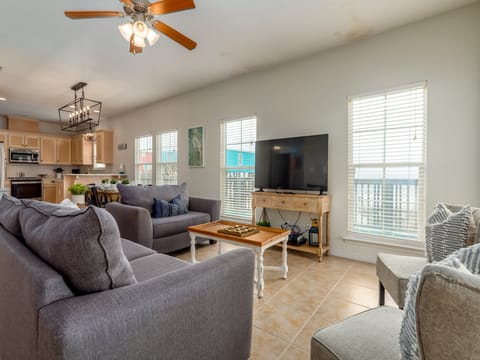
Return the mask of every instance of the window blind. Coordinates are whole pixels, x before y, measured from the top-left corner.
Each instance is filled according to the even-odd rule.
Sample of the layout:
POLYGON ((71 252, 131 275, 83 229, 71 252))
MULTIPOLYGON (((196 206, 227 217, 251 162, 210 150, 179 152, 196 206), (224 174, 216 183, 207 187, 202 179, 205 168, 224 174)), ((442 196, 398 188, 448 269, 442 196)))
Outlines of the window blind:
POLYGON ((157 162, 156 171, 156 185, 173 184, 177 184, 177 135, 177 130, 173 131, 163 132, 156 136, 157 140, 157 154, 156 158, 157 162))
POLYGON ((221 216, 226 217, 244 219, 251 219, 251 194, 254 189, 255 175, 255 152, 256 130, 256 117, 250 117, 248 118, 224 122, 221 126, 221 139, 220 194, 222 205, 221 216))
POLYGON ((353 97, 349 98, 348 154, 348 231, 393 238, 412 240, 423 239, 425 213, 424 204, 425 182, 425 138, 426 116, 426 82, 393 91, 379 93, 367 96, 353 97))
POLYGON ((146 136, 142 136, 135 139, 135 182, 138 184, 152 184, 152 160, 153 156, 152 139, 151 134, 146 136))

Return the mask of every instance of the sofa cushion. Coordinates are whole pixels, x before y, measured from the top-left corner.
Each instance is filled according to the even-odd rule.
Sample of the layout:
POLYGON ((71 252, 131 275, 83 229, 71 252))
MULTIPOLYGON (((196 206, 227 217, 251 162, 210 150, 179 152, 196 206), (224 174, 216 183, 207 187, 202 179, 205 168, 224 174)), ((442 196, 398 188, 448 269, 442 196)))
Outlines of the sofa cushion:
POLYGON ((162 275, 175 270, 183 268, 192 264, 183 260, 170 256, 156 253, 151 255, 140 258, 132 261, 131 264, 133 270, 136 278, 139 282, 151 279, 162 275))
POLYGON ((92 206, 79 210, 69 208, 38 201, 24 202, 25 207, 20 211, 20 225, 27 245, 43 259, 64 276, 67 282, 78 292, 85 293, 110 289, 132 284, 136 282, 132 269, 122 249, 118 227, 112 216, 105 210, 92 206))
POLYGON ((187 184, 185 183, 179 185, 167 185, 143 187, 139 186, 133 186, 118 184, 117 188, 121 196, 121 202, 125 204, 142 207, 146 209, 150 212, 152 212, 154 198, 168 202, 178 196, 179 194, 184 204, 188 209, 188 193, 187 184))
POLYGON ((0 224, 10 233, 18 238, 22 238, 20 223, 19 219, 20 211, 23 206, 22 202, 18 199, 9 195, 5 194, 0 198, 0 224))
POLYGON ((152 218, 153 232, 153 238, 163 237, 184 232, 186 232, 188 226, 191 226, 210 222, 210 215, 206 213, 189 211, 191 212, 186 213, 186 214, 163 218, 152 218))
POLYGON ((143 257, 150 255, 157 253, 156 252, 146 247, 129 240, 125 239, 121 239, 121 243, 123 251, 128 261, 131 261, 143 257))
POLYGON ((326 328, 318 331, 314 334, 311 340, 311 359, 330 359, 385 360, 397 359, 399 353, 398 336, 400 332, 400 326, 403 312, 395 308, 385 306, 378 308, 367 310, 346 319, 326 328))
POLYGON ((457 212, 453 212, 445 205, 441 203, 436 205, 434 210, 427 220, 425 229, 426 237, 426 251, 429 262, 442 260, 455 251, 459 249, 473 244, 475 237, 476 227, 473 219, 472 212, 468 205, 457 212))

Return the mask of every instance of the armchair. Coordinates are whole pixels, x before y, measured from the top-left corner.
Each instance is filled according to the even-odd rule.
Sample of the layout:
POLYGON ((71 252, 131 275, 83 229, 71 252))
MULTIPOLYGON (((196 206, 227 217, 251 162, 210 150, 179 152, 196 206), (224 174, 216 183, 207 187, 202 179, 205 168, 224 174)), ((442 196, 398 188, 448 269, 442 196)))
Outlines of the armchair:
MULTIPOLYGON (((468 359, 473 358, 480 353, 480 311, 480 278, 476 275, 466 274, 456 269, 436 264, 428 264, 423 268, 417 296, 416 309, 417 339, 421 358, 427 360, 468 359)), ((331 326, 317 331, 313 336, 311 342, 311 359, 327 359, 358 360, 367 359, 385 360, 400 358, 400 346, 398 340, 402 323, 403 311, 395 308, 383 306, 360 313, 331 326)))

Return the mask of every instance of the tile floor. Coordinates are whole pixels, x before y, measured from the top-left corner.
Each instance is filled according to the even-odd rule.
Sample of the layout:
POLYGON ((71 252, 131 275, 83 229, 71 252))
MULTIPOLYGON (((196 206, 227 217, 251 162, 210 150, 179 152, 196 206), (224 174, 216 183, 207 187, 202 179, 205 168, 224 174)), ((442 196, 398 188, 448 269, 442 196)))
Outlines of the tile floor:
MULTIPOLYGON (((280 272, 264 270, 265 287, 263 299, 256 298, 256 289, 254 293, 253 338, 251 360, 288 359, 302 360, 310 358, 310 339, 315 330, 324 327, 369 308, 377 306, 378 298, 378 282, 375 272, 375 265, 332 256, 324 257, 324 261, 319 263, 315 256, 288 250, 288 279, 284 280, 280 278, 280 272)), ((196 256, 200 262, 217 255, 216 245, 198 245, 196 256)), ((277 265, 281 263, 281 249, 268 249, 265 255, 265 265, 277 265)), ((179 258, 190 260, 190 250, 184 250, 176 254, 179 258)), ((386 305, 396 306, 393 301, 386 293, 386 305)), ((222 244, 222 250, 227 251, 236 247, 222 244)))

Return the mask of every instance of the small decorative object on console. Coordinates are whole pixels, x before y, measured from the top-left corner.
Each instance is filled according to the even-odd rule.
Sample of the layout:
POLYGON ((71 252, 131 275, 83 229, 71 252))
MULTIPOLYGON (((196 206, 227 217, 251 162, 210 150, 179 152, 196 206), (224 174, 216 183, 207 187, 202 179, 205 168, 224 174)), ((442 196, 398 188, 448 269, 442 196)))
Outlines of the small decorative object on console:
POLYGON ((259 232, 259 230, 254 227, 245 225, 236 225, 228 227, 221 229, 219 229, 218 232, 221 233, 235 236, 244 237, 249 236, 255 234, 259 232))
POLYGON ((318 218, 314 218, 310 220, 312 221, 311 226, 309 230, 309 245, 312 246, 318 246, 319 238, 318 234, 319 230, 319 220, 318 218))

